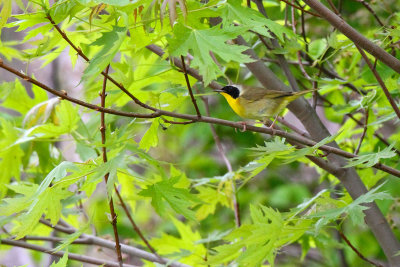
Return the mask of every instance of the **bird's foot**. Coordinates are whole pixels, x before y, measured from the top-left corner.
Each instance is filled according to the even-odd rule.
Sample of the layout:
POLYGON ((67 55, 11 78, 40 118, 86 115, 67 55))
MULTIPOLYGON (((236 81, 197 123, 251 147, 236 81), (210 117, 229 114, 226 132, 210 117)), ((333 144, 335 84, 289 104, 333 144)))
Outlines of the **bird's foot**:
MULTIPOLYGON (((240 132, 245 132, 247 129, 247 123, 244 121, 240 121, 239 123, 243 126, 241 130, 240 128, 240 132)), ((237 131, 237 128, 235 128, 235 131, 237 131)))

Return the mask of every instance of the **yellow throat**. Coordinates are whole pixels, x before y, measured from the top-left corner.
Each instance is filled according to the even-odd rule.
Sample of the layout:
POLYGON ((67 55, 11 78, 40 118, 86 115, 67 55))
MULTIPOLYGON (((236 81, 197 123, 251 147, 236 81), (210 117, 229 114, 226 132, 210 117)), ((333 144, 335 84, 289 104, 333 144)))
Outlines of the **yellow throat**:
POLYGON ((235 113, 239 115, 241 117, 245 117, 245 111, 243 107, 240 103, 240 99, 238 98, 234 99, 233 97, 226 93, 222 92, 221 91, 221 95, 223 95, 232 109, 233 109, 235 113))

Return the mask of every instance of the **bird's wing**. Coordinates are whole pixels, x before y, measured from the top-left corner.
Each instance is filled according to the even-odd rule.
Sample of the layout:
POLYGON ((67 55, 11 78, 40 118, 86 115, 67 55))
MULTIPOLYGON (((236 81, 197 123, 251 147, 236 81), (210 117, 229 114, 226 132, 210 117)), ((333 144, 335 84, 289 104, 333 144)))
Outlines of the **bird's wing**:
POLYGON ((264 88, 258 87, 254 87, 252 88, 247 90, 242 93, 241 96, 245 99, 250 101, 254 101, 259 100, 265 98, 270 98, 270 99, 283 97, 288 96, 292 96, 294 92, 287 92, 275 90, 268 90, 264 88))

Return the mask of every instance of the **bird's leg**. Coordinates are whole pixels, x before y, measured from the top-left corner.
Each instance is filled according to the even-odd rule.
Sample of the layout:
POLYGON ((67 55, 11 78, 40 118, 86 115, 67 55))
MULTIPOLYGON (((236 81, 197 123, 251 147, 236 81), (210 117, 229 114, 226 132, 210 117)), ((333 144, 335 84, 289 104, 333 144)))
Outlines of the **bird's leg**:
POLYGON ((278 117, 278 115, 276 115, 272 123, 269 127, 269 128, 273 129, 273 128, 278 117))
POLYGON ((276 121, 278 117, 278 115, 276 116, 275 117, 272 123, 270 123, 272 124, 268 126, 267 121, 268 123, 268 119, 265 119, 263 123, 267 128, 272 130, 272 135, 275 135, 275 131, 274 126, 276 121))

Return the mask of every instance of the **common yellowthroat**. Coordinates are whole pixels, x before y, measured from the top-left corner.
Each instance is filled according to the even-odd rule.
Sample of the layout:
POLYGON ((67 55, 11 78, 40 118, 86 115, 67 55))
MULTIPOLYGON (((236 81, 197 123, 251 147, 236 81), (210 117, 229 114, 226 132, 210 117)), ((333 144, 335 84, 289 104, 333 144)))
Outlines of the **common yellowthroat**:
POLYGON ((264 88, 241 85, 228 85, 219 90, 215 90, 216 92, 220 92, 225 98, 231 107, 240 117, 249 119, 260 120, 265 123, 268 118, 279 114, 290 102, 307 93, 315 91, 318 89, 307 90, 299 92, 289 92, 272 90, 268 90, 264 88))

